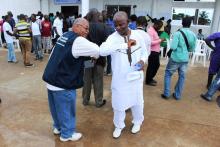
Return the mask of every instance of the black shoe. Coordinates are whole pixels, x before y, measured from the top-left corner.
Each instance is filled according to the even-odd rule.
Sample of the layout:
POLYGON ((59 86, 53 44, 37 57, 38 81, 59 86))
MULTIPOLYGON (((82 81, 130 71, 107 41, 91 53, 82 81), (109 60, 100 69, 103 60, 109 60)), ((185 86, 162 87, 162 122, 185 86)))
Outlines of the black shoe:
POLYGON ((169 99, 169 97, 164 95, 165 94, 161 94, 161 98, 165 99, 169 99))
POLYGON ((30 64, 25 64, 25 67, 31 67, 35 65, 33 64, 28 63, 30 64))
POLYGON ((202 94, 199 96, 205 100, 210 102, 211 100, 212 99, 207 97, 203 94, 202 94))
POLYGON ((147 82, 144 84, 151 86, 156 86, 158 84, 151 82, 147 82))
POLYGON ((96 107, 99 108, 105 105, 106 104, 106 100, 104 98, 101 104, 96 104, 96 107))
POLYGON ((153 79, 151 82, 156 84, 157 82, 157 81, 153 79))
POLYGON ((89 105, 89 103, 90 102, 86 101, 83 100, 82 104, 85 106, 89 105))

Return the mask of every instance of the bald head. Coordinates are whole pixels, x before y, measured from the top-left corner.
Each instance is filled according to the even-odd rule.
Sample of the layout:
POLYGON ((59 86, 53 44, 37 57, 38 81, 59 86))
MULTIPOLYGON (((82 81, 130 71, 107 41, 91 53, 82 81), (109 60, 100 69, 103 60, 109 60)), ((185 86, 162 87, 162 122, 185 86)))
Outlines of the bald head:
POLYGON ((72 31, 79 35, 79 36, 86 37, 88 35, 89 31, 89 24, 87 20, 83 18, 77 18, 74 22, 72 27, 72 31))
POLYGON ((128 35, 129 31, 128 26, 128 17, 126 13, 127 12, 120 11, 116 13, 113 18, 114 23, 116 30, 120 35, 124 36, 128 35))
POLYGON ((114 21, 121 20, 128 20, 128 17, 126 12, 120 11, 116 13, 115 14, 113 18, 114 21))

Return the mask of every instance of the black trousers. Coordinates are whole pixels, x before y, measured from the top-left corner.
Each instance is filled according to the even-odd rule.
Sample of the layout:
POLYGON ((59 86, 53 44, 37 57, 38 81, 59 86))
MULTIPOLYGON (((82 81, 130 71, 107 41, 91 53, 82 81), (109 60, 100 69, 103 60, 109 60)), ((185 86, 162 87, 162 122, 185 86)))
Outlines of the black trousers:
POLYGON ((160 53, 158 52, 151 51, 151 54, 149 55, 148 62, 148 66, 146 72, 146 78, 145 83, 150 83, 152 81, 156 74, 160 66, 160 53))
POLYGON ((84 72, 84 83, 82 95, 83 99, 83 101, 88 103, 90 99, 91 89, 92 91, 92 84, 93 86, 95 99, 96 105, 100 105, 102 103, 103 97, 103 79, 104 67, 96 64, 94 67, 90 68, 86 68, 84 72))

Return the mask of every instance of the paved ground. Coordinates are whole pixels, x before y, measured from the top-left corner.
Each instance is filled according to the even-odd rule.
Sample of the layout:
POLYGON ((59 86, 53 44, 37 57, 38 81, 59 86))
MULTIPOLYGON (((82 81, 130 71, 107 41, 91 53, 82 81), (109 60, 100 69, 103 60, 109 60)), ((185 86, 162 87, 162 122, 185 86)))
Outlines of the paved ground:
MULTIPOLYGON (((145 108, 144 112, 145 120, 140 133, 136 135, 130 134, 131 120, 131 116, 130 111, 127 115, 126 122, 126 128, 120 138, 116 140, 112 138, 113 125, 112 120, 113 115, 111 105, 110 81, 112 77, 104 77, 105 82, 104 93, 107 103, 103 108, 99 108, 94 107, 94 98, 92 97, 91 105, 86 107, 82 106, 81 89, 78 90, 77 111, 77 125, 78 131, 82 132, 84 136, 80 141, 75 142, 61 143, 58 137, 52 134, 51 126, 52 122, 48 108, 47 95, 45 85, 41 79, 44 68, 47 61, 46 57, 43 62, 37 61, 33 61, 36 66, 32 68, 25 68, 22 63, 20 52, 16 53, 20 62, 16 64, 7 63, 6 58, 7 53, 5 49, 0 49, 0 96, 2 99, 2 104, 0 104, 0 147, 66 147, 70 146, 81 147, 166 147, 220 147, 220 109, 214 100, 211 102, 206 102, 199 97, 200 93, 206 90, 205 86, 207 78, 207 68, 202 68, 199 63, 196 67, 189 67, 187 78, 182 100, 178 101, 173 99, 167 100, 160 99, 160 95, 163 87, 163 80, 165 65, 161 65, 159 72, 156 78, 159 86, 155 87, 144 86, 144 90, 145 108)), ((176 82, 176 74, 172 80, 176 82)))

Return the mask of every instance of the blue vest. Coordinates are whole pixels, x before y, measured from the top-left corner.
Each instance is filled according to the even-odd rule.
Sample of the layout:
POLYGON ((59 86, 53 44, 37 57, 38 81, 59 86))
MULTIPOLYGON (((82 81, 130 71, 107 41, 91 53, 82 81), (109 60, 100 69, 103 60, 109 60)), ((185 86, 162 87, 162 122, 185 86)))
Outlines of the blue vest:
POLYGON ((73 32, 71 31, 66 33, 60 38, 59 38, 53 50, 43 75, 43 80, 49 84, 50 84, 57 87, 65 89, 74 89, 81 88, 83 85, 84 64, 84 59, 83 57, 75 58, 72 54, 72 47, 74 40, 79 36, 73 32))

